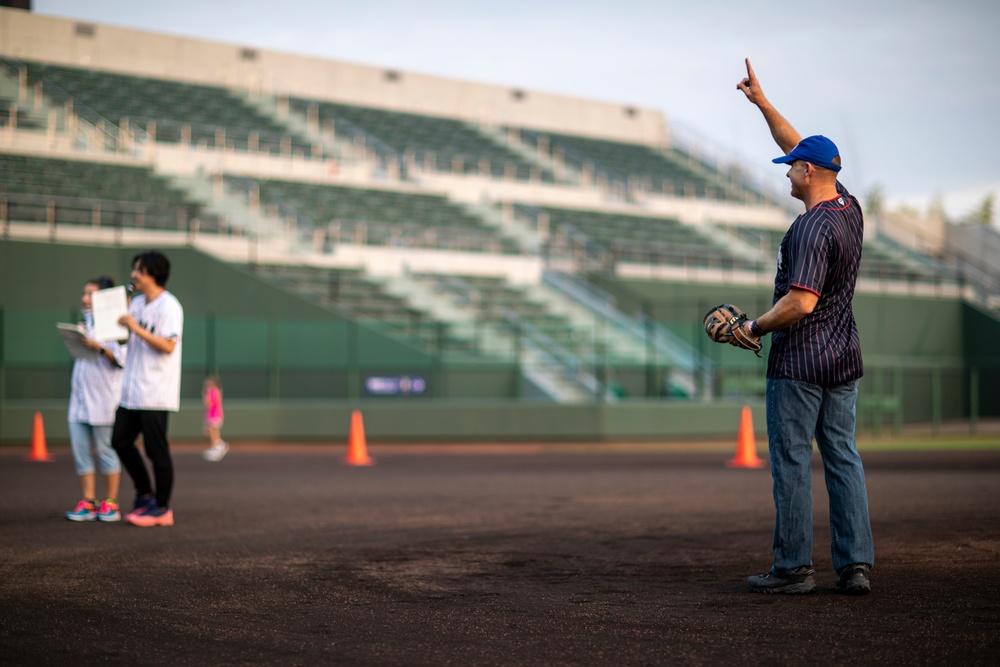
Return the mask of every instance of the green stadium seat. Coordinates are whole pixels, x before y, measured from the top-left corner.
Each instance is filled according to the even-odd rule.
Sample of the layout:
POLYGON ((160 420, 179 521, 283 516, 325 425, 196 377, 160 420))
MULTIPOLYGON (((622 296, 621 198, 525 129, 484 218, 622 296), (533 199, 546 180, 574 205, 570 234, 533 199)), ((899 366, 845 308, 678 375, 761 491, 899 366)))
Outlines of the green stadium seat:
POLYGON ((729 269, 759 270, 761 263, 732 252, 727 245, 709 235, 705 235, 675 219, 584 210, 514 205, 514 214, 530 226, 536 228, 543 213, 548 219, 549 254, 572 253, 574 248, 586 250, 591 257, 611 265, 620 261, 640 263, 711 267, 729 269))
POLYGON ((172 188, 149 168, 112 163, 79 161, 0 153, 0 196, 5 196, 14 202, 9 214, 12 219, 46 223, 48 214, 48 198, 55 198, 56 224, 91 224, 94 207, 100 207, 102 223, 129 226, 140 226, 140 218, 135 211, 144 210, 141 226, 177 229, 180 220, 197 217, 202 230, 208 231, 219 228, 218 219, 184 197, 182 193, 172 188))
POLYGON ((523 143, 536 149, 541 145, 547 146, 550 153, 559 156, 568 165, 597 179, 604 179, 627 188, 636 187, 653 193, 703 198, 732 199, 762 201, 760 193, 720 186, 721 179, 709 179, 715 172, 709 165, 693 162, 691 158, 678 148, 660 149, 645 145, 540 131, 527 128, 516 128, 523 143))
MULTIPOLYGON (((307 115, 311 108, 316 108, 321 126, 331 121, 337 132, 352 135, 363 134, 367 139, 372 138, 386 151, 398 156, 412 154, 417 162, 422 165, 432 155, 439 170, 456 171, 455 166, 460 164, 459 173, 480 174, 480 163, 489 163, 489 175, 498 178, 507 177, 507 165, 513 165, 515 177, 522 180, 530 179, 534 166, 509 148, 494 141, 468 124, 452 119, 298 98, 291 98, 290 108, 307 115)), ((555 179, 551 172, 546 169, 540 171, 542 180, 552 183, 555 179)))
POLYGON ((278 151, 281 140, 287 137, 293 150, 308 152, 313 148, 311 142, 279 124, 276 120, 258 111, 239 97, 224 88, 68 67, 30 61, 26 62, 29 83, 41 83, 46 94, 55 95, 60 90, 117 126, 125 119, 145 129, 149 121, 156 122, 156 140, 175 143, 181 141, 183 127, 190 127, 192 144, 203 142, 210 147, 246 149, 250 133, 258 133, 262 136, 261 151, 278 151), (225 146, 216 146, 216 136, 219 129, 225 132, 225 146))
POLYGON ((272 283, 295 294, 308 298, 311 302, 353 319, 384 326, 410 343, 432 352, 445 354, 480 355, 474 344, 454 334, 451 324, 432 318, 428 313, 415 308, 398 297, 387 293, 381 285, 366 278, 359 269, 326 268, 290 265, 257 265, 250 267, 253 272, 272 283))
MULTIPOLYGON (((299 224, 307 231, 318 229, 326 231, 331 242, 360 242, 371 245, 399 245, 470 251, 517 254, 521 251, 514 242, 501 236, 497 231, 481 224, 479 220, 442 196, 405 192, 359 188, 270 179, 256 179, 261 205, 289 206, 299 217, 299 224)), ((234 178, 245 181, 245 177, 229 175, 226 182, 238 188, 234 178)))

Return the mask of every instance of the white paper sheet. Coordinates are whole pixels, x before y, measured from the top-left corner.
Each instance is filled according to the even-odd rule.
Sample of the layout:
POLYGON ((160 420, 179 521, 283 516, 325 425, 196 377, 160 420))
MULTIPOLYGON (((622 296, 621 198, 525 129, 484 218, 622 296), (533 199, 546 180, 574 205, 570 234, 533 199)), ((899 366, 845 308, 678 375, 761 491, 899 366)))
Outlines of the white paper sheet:
POLYGON ((117 286, 110 288, 96 291, 91 294, 91 301, 94 320, 94 339, 101 342, 116 340, 122 340, 128 337, 129 332, 127 328, 118 324, 119 317, 128 313, 128 307, 125 286, 117 286))
POLYGON ((57 323, 56 326, 65 346, 74 359, 96 359, 100 352, 88 348, 83 342, 85 338, 84 330, 78 325, 63 323, 57 323))

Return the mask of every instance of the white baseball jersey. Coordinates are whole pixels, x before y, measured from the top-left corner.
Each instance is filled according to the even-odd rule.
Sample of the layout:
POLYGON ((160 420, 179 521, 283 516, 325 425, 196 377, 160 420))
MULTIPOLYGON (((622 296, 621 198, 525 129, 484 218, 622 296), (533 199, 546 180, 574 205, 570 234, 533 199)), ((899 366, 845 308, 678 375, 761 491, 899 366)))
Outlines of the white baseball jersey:
MULTIPOLYGON (((121 395, 123 376, 122 366, 126 359, 126 347, 114 341, 103 343, 103 347, 111 352, 119 365, 112 364, 105 356, 101 355, 94 359, 77 359, 74 363, 71 379, 71 391, 68 414, 68 421, 94 425, 112 425, 115 420, 115 414, 121 395)), ((94 337, 92 312, 84 312, 84 330, 88 338, 94 337)))
POLYGON ((149 410, 178 411, 180 399, 183 317, 183 308, 177 299, 168 291, 163 291, 152 301, 147 303, 145 296, 140 294, 133 298, 129 307, 129 313, 143 329, 159 337, 176 339, 176 346, 170 354, 157 351, 137 335, 130 335, 120 402, 121 407, 136 410, 149 410))

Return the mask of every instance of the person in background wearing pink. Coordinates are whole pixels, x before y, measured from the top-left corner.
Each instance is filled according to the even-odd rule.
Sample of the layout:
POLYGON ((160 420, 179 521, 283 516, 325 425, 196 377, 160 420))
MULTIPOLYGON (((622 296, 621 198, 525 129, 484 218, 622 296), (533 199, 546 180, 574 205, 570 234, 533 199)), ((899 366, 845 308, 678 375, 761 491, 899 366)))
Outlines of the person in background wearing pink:
POLYGON ((218 378, 210 376, 205 379, 203 387, 203 402, 205 406, 204 432, 211 442, 211 447, 203 452, 203 456, 207 461, 216 462, 221 461, 229 450, 229 446, 221 437, 221 429, 224 417, 222 405, 222 394, 218 378))

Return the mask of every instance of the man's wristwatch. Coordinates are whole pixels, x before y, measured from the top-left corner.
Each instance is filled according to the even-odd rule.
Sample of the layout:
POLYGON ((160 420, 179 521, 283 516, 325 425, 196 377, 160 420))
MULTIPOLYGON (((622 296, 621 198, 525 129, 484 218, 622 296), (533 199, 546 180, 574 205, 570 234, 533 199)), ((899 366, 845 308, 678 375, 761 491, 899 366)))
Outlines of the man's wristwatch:
POLYGON ((760 327, 755 320, 751 320, 749 324, 750 333, 754 336, 758 338, 762 337, 765 333, 760 327))

